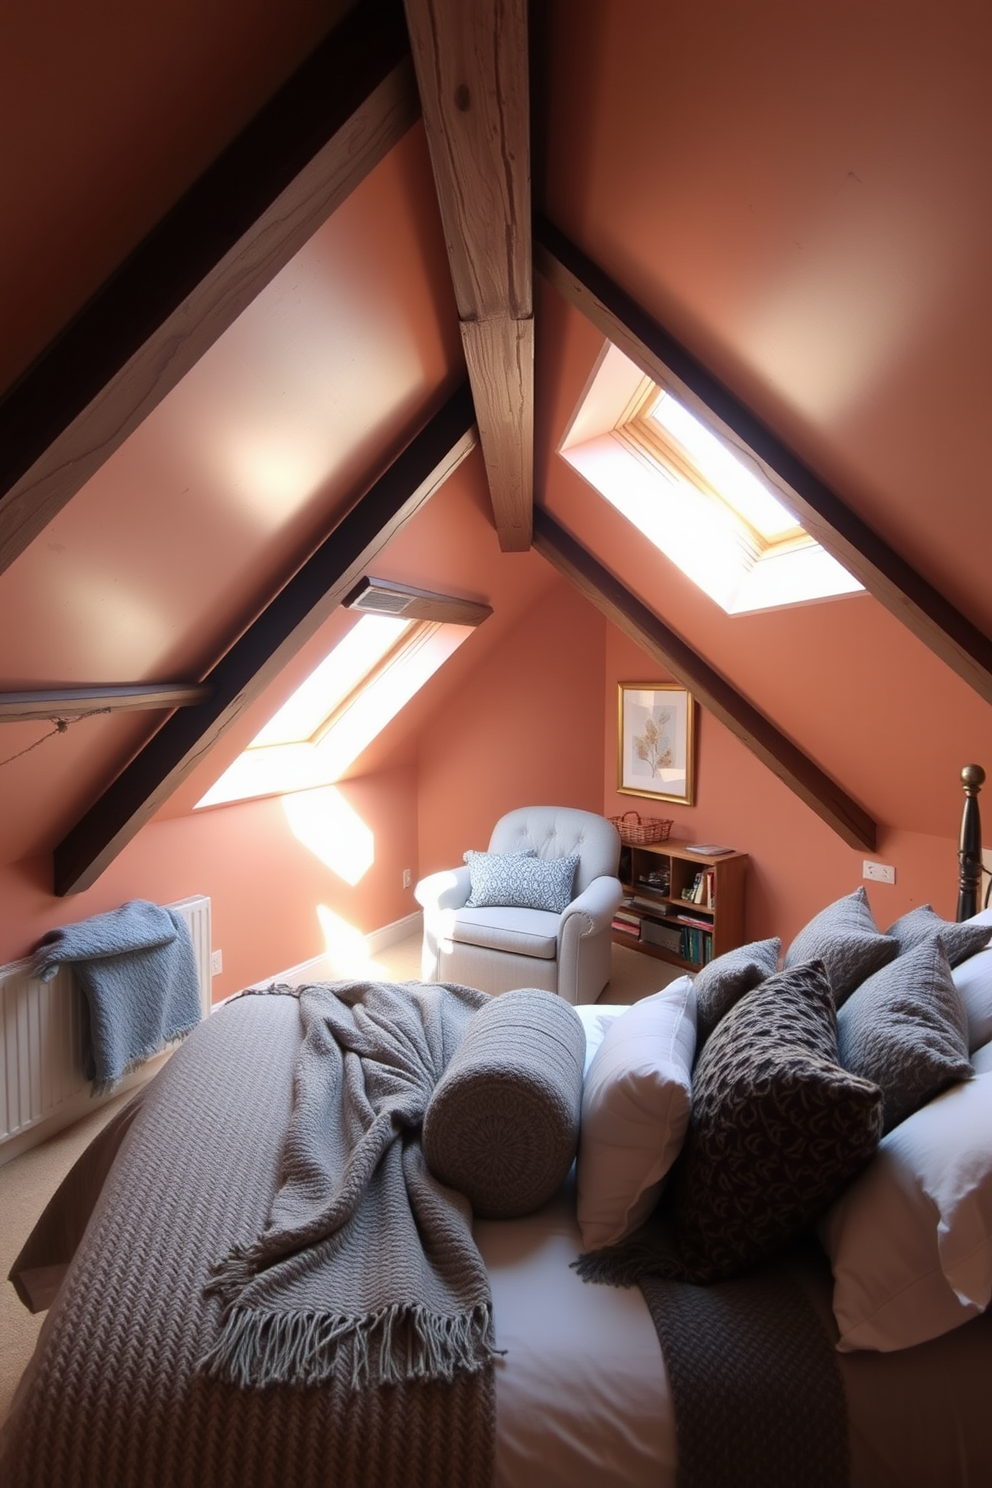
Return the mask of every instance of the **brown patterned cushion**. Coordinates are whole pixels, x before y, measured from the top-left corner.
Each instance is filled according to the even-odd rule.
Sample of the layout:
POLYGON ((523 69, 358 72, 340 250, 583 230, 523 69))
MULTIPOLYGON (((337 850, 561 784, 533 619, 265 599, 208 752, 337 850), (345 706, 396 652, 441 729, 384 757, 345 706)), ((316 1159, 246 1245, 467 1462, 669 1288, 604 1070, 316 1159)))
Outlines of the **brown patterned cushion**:
POLYGON ((953 980, 942 937, 932 936, 871 976, 855 991, 838 1014, 838 1046, 840 1060, 844 1067, 877 1084, 883 1092, 885 1132, 891 1129, 948 1086, 974 1074, 968 1055, 968 1020, 962 998, 953 980))
POLYGON ((836 901, 818 914, 799 932, 786 953, 783 967, 788 968, 815 959, 823 960, 838 1009, 862 981, 896 956, 899 948, 895 938, 881 935, 874 921, 864 887, 859 887, 855 892, 836 901))
POLYGON ((836 1021, 832 995, 823 964, 816 960, 775 974, 744 996, 722 1019, 708 1041, 695 1069, 689 1131, 673 1181, 673 1217, 681 1258, 689 1281, 708 1282, 731 1276, 767 1256, 810 1224, 835 1198, 874 1153, 882 1129, 882 1095, 876 1085, 843 1069, 837 1062, 836 1021))
POLYGON ((693 983, 696 999, 697 1027, 697 1058, 702 1045, 722 1018, 741 997, 776 971, 781 947, 781 941, 776 938, 756 942, 736 948, 717 957, 697 974, 693 983))
POLYGON ((937 914, 928 903, 917 907, 901 917, 886 931, 886 935, 898 940, 900 956, 935 935, 939 935, 951 967, 955 967, 988 945, 992 930, 989 925, 970 920, 958 923, 946 921, 937 914))

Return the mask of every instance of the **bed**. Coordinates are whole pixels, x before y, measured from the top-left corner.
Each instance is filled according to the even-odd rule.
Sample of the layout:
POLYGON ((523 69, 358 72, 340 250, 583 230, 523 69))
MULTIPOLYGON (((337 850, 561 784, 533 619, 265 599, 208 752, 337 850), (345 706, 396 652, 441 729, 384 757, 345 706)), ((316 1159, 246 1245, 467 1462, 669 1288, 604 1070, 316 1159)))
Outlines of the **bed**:
MULTIPOLYGON (((303 1038, 298 990, 291 995, 245 996, 228 1004, 199 1028, 93 1144, 53 1200, 11 1274, 28 1305, 51 1308, 0 1442, 0 1473, 7 1488, 43 1485, 206 1485, 340 1483, 485 1482, 486 1472, 463 1475, 444 1459, 462 1448, 457 1403, 453 1425, 410 1430, 396 1461, 383 1444, 394 1441, 381 1413, 407 1386, 346 1393, 350 1429, 342 1435, 331 1408, 337 1382, 242 1387, 203 1373, 222 1305, 209 1288, 219 1260, 266 1228, 284 1173, 303 1038)), ((491 1447, 492 1481, 501 1488, 661 1487, 707 1481, 680 1461, 677 1395, 643 1287, 590 1284, 574 1268, 592 1233, 579 1194, 581 1159, 539 1208, 517 1219, 473 1219, 472 1232, 491 1289, 495 1418, 491 1447)), ((819 1241, 808 1231, 755 1274, 786 1275, 815 1315, 840 1383, 847 1438, 840 1467, 803 1474, 804 1484, 849 1482, 857 1488, 972 1488, 992 1481, 992 1315, 975 1299, 992 1271, 992 1192, 986 1171, 966 1178, 968 1281, 949 1291, 941 1276, 934 1336, 905 1347, 851 1347, 840 1353, 833 1271, 843 1264, 842 1244, 866 1224, 860 1193, 884 1170, 875 1155, 819 1226, 819 1241)), ((971 1073, 924 1106, 941 1114, 967 1098, 970 1130, 992 1083, 992 948, 975 950, 953 969, 966 1009, 971 1073)), ((589 1008, 581 1010, 586 1082, 626 1011, 589 1008)), ((703 1363, 694 1388, 718 1435, 728 1383, 715 1381, 703 1363)), ((736 1484, 776 1481, 761 1472, 760 1443, 741 1444, 736 1484)), ((972 918, 971 945, 984 945, 992 929, 988 911, 972 918)), ((894 1124, 878 1151, 891 1154, 915 1115, 894 1124)), ((988 1145, 992 1121, 972 1145, 971 1161, 988 1145)), ((749 1396, 744 1410, 782 1408, 749 1396)), ((905 1218, 893 1210, 887 1216, 899 1234, 905 1218)), ((935 1278, 913 1278, 925 1290, 935 1278)))

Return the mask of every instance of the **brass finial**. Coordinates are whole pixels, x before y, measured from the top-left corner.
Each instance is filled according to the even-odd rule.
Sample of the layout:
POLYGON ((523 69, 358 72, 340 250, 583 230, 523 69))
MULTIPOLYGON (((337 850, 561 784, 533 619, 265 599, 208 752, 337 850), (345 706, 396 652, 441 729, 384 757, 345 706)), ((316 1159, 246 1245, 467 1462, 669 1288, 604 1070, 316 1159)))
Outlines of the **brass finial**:
POLYGON ((961 771, 961 779, 966 795, 976 795, 984 784, 986 777, 986 772, 980 765, 970 764, 963 767, 961 771))

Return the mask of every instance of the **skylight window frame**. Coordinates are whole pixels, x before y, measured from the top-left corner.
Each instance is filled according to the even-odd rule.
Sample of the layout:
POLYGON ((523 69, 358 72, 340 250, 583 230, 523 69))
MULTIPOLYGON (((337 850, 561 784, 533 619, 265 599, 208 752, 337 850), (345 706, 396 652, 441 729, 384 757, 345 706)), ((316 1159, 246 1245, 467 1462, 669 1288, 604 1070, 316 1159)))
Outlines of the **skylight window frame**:
MULTIPOLYGON (((675 482, 687 482, 703 495, 716 503, 732 520, 738 529, 744 545, 754 561, 815 545, 815 540, 795 519, 793 528, 775 538, 768 538, 739 511, 732 499, 704 475, 695 462, 692 455, 675 437, 662 428, 652 415, 663 394, 675 399, 717 439, 721 437, 710 422, 698 414, 678 391, 645 376, 640 387, 614 428, 614 435, 639 458, 644 459, 675 482)), ((725 445, 732 457, 741 462, 743 452, 730 445, 725 445)))
POLYGON ((751 474, 788 515, 803 510, 790 485, 690 388, 664 366, 644 367, 621 346, 606 340, 557 448, 557 452, 593 489, 728 616, 741 616, 844 598, 865 592, 862 583, 806 528, 797 525, 779 536, 767 537, 714 486, 714 481, 696 465, 694 454, 675 437, 669 448, 666 428, 649 414, 656 402, 665 393, 751 474))

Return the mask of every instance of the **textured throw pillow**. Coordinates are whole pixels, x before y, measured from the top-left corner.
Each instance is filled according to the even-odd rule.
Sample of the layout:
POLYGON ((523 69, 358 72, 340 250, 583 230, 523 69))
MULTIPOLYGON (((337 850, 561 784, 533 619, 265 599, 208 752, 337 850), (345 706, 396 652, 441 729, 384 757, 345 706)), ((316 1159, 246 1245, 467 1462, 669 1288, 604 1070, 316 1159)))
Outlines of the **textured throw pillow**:
POLYGON ((740 998, 776 971, 781 948, 781 941, 776 938, 752 943, 719 955, 696 975, 694 983, 697 1013, 697 1056, 703 1044, 721 1019, 740 998))
POLYGON ((986 1309, 992 1299, 992 1059, 992 1043, 975 1056, 976 1078, 941 1094, 885 1137, 869 1166, 824 1216, 818 1228, 834 1272, 833 1310, 841 1335, 837 1347, 842 1351, 903 1349, 942 1335, 986 1309))
POLYGON ((833 1201, 873 1154, 882 1130, 882 1098, 877 1086, 841 1068, 836 1059, 836 1018, 831 991, 822 962, 814 961, 776 973, 741 999, 717 1025, 695 1067, 689 1131, 672 1181, 672 1214, 686 1279, 703 1283, 728 1277, 765 1258, 811 1223, 833 1201))
POLYGON ((875 924, 865 890, 860 886, 855 892, 838 900, 819 913, 799 932, 786 953, 784 964, 786 969, 813 959, 823 960, 838 1009, 858 984, 896 956, 899 946, 894 938, 881 935, 875 924))
POLYGON ((469 867, 471 891, 465 907, 507 907, 526 908, 561 913, 572 900, 575 875, 579 860, 577 855, 542 861, 531 851, 519 854, 495 854, 470 851, 463 855, 469 867))
POLYGON ((989 944, 992 928, 973 919, 962 922, 944 921, 928 904, 917 907, 901 917, 885 932, 898 941, 900 955, 914 948, 935 934, 939 934, 951 967, 955 967, 989 944))
POLYGON ((479 1218, 509 1219, 533 1212, 555 1195, 575 1158, 580 1122, 585 1034, 573 1007, 552 993, 525 987, 495 997, 472 1016, 463 1039, 434 1090, 424 1116, 422 1137, 425 1161, 436 1178, 465 1195, 479 1218))
POLYGON ((861 984, 837 1013, 839 1062, 847 1069, 877 1084, 883 1092, 885 1132, 891 1129, 950 1084, 970 1077, 972 1072, 968 1057, 967 1016, 954 981, 941 938, 933 937, 900 956, 861 984))
POLYGON ((616 1243, 637 1228, 654 1208, 664 1179, 680 1150, 689 1118, 692 1065, 695 1041, 695 998, 691 979, 686 975, 654 995, 635 1003, 609 1025, 585 1079, 577 1172, 577 1214, 585 1249, 593 1250, 616 1243))

